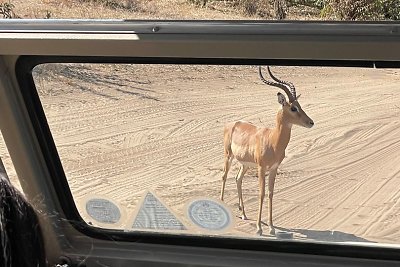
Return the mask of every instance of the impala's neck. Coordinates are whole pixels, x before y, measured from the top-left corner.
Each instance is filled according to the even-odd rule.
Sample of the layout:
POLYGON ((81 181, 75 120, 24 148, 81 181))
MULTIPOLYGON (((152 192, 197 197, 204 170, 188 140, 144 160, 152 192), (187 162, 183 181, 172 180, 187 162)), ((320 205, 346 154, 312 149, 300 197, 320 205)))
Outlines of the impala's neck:
POLYGON ((272 131, 273 140, 273 144, 272 144, 275 148, 276 151, 284 151, 286 148, 289 142, 291 136, 291 132, 292 124, 286 121, 283 115, 283 110, 279 110, 276 117, 276 125, 274 129, 272 131))

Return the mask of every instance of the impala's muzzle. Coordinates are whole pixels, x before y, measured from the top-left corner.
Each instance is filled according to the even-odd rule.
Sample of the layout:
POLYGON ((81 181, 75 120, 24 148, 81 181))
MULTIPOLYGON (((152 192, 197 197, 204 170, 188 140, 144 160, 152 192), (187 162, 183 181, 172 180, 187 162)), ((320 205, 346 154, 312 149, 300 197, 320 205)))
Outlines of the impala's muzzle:
POLYGON ((312 128, 314 125, 313 119, 312 121, 311 119, 306 123, 305 127, 310 128, 312 128))

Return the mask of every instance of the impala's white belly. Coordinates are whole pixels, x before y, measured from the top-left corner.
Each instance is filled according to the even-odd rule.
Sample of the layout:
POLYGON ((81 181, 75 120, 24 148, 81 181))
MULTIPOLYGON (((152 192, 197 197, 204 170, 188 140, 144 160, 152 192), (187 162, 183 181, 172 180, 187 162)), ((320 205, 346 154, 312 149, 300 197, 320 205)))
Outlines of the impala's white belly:
MULTIPOLYGON (((247 162, 238 160, 239 162, 240 163, 245 166, 248 167, 258 167, 258 164, 257 164, 253 162, 247 162)), ((280 164, 276 163, 271 166, 267 166, 267 170, 274 169, 276 169, 279 165, 280 164)))
POLYGON ((250 167, 256 167, 259 165, 253 162, 249 162, 241 161, 239 160, 240 163, 245 166, 250 167))

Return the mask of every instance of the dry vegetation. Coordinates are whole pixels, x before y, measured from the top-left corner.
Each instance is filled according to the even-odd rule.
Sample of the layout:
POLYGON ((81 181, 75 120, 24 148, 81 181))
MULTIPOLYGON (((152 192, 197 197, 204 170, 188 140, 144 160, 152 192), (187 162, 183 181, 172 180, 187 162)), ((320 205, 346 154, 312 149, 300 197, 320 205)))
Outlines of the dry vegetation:
MULTIPOLYGON (((220 19, 224 20, 239 19, 273 19, 274 15, 272 10, 273 6, 267 1, 245 1, 240 5, 235 3, 235 1, 209 1, 203 6, 199 6, 195 1, 181 0, 35 0, 15 0, 10 2, 14 5, 14 11, 17 16, 23 18, 52 18, 56 19, 65 18, 74 18, 79 19, 83 18, 94 19, 220 19)), ((319 15, 319 11, 314 8, 301 5, 296 5, 298 6, 289 8, 288 19, 317 19, 319 15)))
POLYGON ((80 0, 74 0, 70 1, 66 0, 61 1, 53 0, 45 0, 29 1, 14 1, 15 8, 15 12, 23 18, 44 18, 48 11, 51 15, 51 18, 71 18, 80 19, 84 18, 91 19, 239 19, 239 15, 216 11, 212 12, 207 9, 200 9, 184 0, 137 1, 133 0, 127 1, 122 1, 80 0))
POLYGON ((0 15, 6 18, 68 18, 113 19, 230 19, 257 19, 322 20, 400 20, 400 0, 70 0, 39 0, 33 1, 13 0, 0 2, 0 15))

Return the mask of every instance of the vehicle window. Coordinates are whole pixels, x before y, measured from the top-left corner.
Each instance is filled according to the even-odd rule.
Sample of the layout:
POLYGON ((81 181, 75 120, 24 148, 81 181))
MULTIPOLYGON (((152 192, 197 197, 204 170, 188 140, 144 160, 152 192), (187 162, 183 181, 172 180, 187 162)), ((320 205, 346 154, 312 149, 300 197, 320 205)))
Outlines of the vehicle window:
POLYGON ((276 81, 269 75, 266 66, 261 69, 266 81, 260 80, 258 66, 173 65, 143 64, 42 64, 33 69, 33 78, 75 203, 81 216, 87 224, 102 228, 129 231, 164 232, 177 234, 214 235, 253 238, 260 234, 262 238, 336 242, 361 242, 395 244, 398 239, 398 188, 400 164, 400 107, 395 93, 400 79, 399 70, 328 67, 270 67, 276 81), (258 225, 260 193, 259 173, 266 171, 265 193, 260 225, 258 225), (272 205, 274 233, 269 226, 269 196, 273 193, 272 205), (232 161, 228 172, 222 202, 221 195, 225 165, 232 161), (242 201, 237 197, 242 183, 242 201), (275 176, 274 187, 269 181, 270 176, 275 176))

